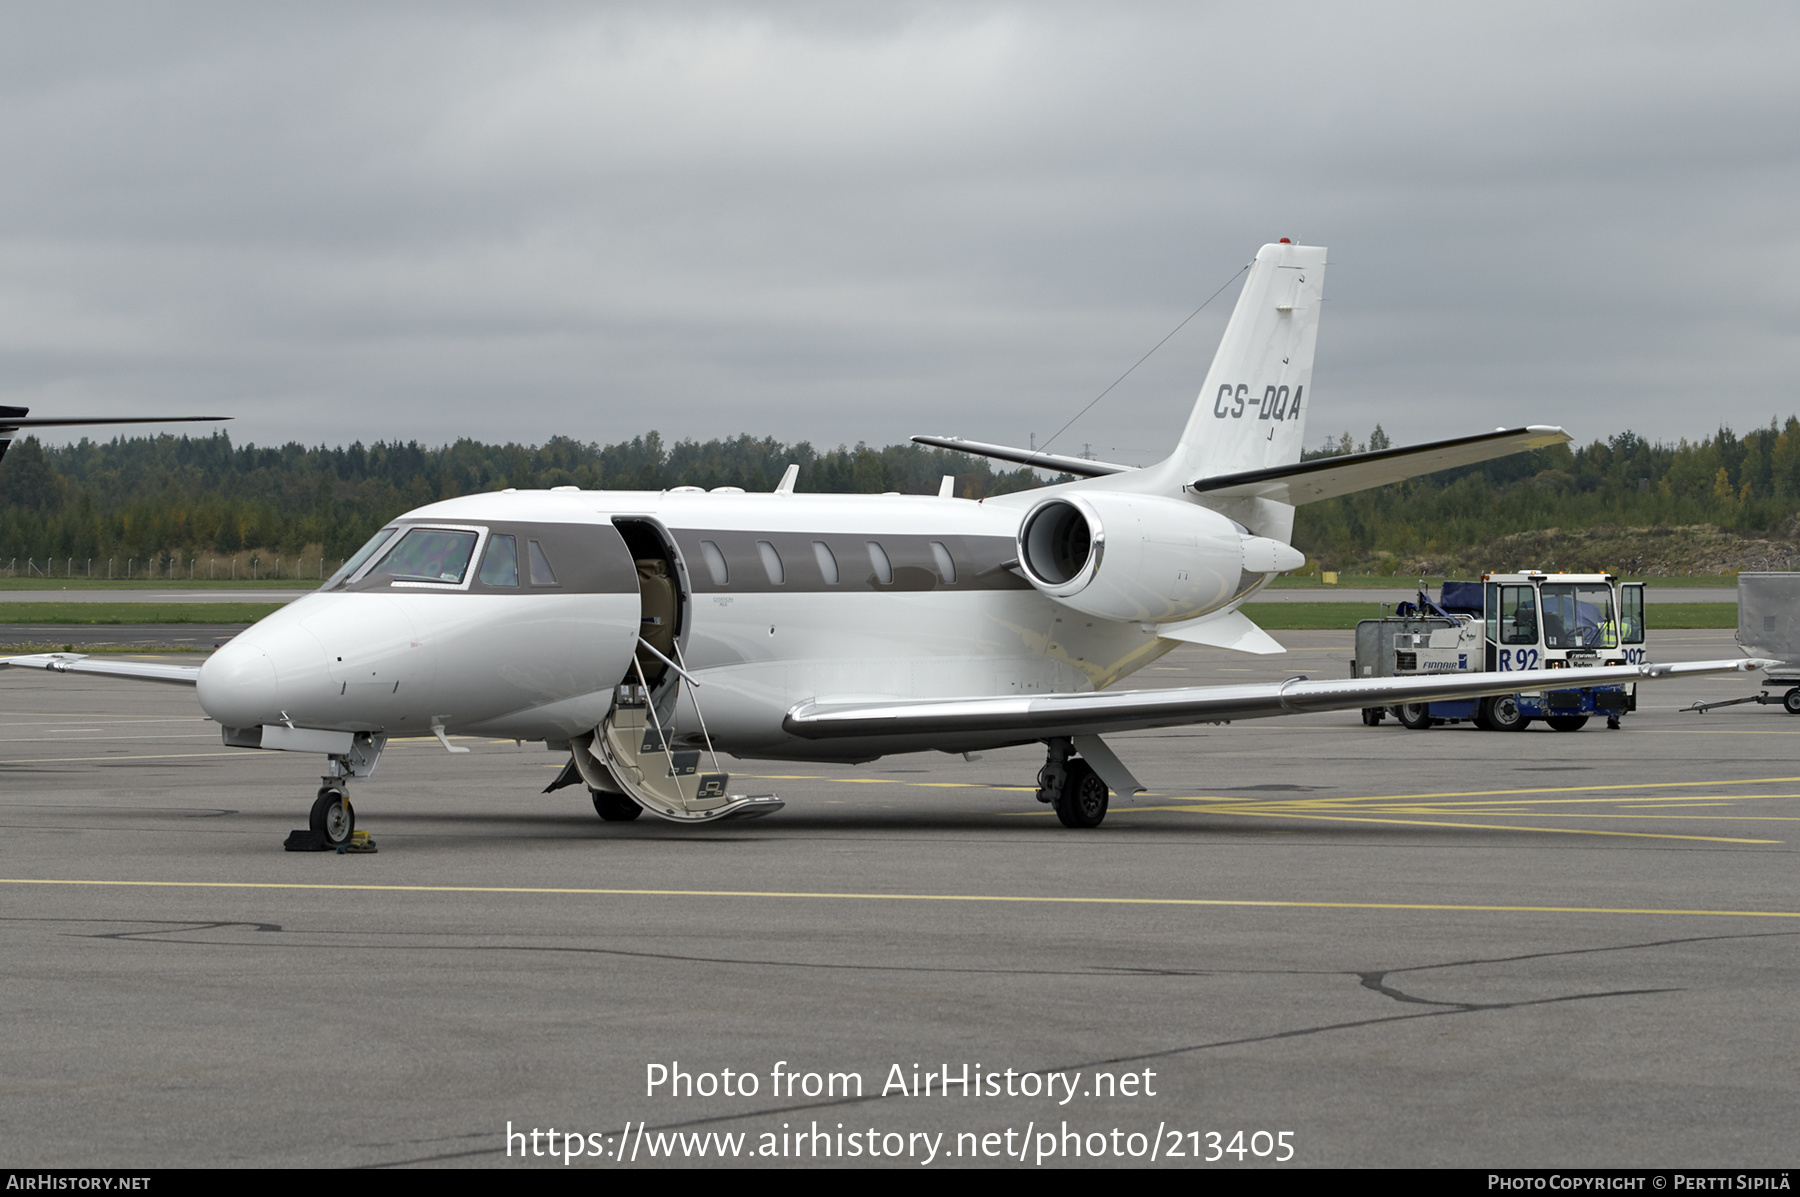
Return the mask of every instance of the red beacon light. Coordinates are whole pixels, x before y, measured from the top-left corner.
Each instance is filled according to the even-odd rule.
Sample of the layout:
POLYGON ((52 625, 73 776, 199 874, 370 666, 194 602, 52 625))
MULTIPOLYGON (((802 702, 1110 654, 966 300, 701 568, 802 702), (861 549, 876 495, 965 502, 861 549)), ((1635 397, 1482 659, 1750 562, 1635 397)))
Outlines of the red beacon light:
POLYGON ((1284 244, 1292 244, 1291 240, 1286 237, 1281 238, 1279 243, 1284 244))

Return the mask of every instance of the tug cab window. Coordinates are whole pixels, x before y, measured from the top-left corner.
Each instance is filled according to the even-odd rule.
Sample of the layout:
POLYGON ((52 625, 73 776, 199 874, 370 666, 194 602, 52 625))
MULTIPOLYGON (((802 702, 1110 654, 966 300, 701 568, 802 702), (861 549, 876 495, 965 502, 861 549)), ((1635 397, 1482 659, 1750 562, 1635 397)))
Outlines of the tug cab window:
POLYGON ((393 577, 395 581, 452 584, 460 584, 465 577, 477 540, 475 532, 428 528, 413 528, 405 534, 380 562, 376 570, 393 577))
POLYGON ((1535 596, 1531 586, 1501 586, 1500 591, 1500 644, 1538 644, 1538 626, 1535 596))
POLYGON ((517 587, 519 583, 518 557, 515 536, 495 534, 490 536, 478 577, 481 583, 492 586, 517 587))
POLYGON ((1565 649, 1591 647, 1617 647, 1619 628, 1613 612, 1611 586, 1591 584, 1546 584, 1540 589, 1546 647, 1565 649))

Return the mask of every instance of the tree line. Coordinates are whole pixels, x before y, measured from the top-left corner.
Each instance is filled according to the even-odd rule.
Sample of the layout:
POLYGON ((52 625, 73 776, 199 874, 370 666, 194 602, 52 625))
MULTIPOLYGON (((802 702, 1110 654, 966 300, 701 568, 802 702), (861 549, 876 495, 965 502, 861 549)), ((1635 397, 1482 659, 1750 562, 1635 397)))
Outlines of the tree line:
MULTIPOLYGON (((1710 525, 1737 535, 1787 539, 1800 504, 1800 420, 1792 416, 1739 436, 1727 427, 1694 441, 1652 442, 1628 430, 1580 447, 1561 444, 1298 508, 1294 543, 1328 569, 1382 552, 1413 558, 1449 556, 1466 547, 1512 534, 1546 529, 1663 528, 1710 525)), ((1346 433, 1307 458, 1388 446, 1379 424, 1367 444, 1352 445, 1346 433)))
POLYGON ((234 445, 226 432, 203 437, 161 435, 46 446, 32 436, 14 442, 0 463, 0 564, 37 558, 64 560, 145 559, 257 553, 268 561, 310 554, 341 560, 394 516, 434 501, 510 487, 657 490, 683 485, 772 491, 790 464, 801 466, 796 490, 832 493, 936 493, 944 475, 953 475, 958 496, 976 498, 1043 485, 1031 469, 997 470, 988 459, 910 444, 827 449, 750 436, 666 444, 657 432, 604 446, 558 436, 541 446, 489 445, 466 439, 435 448, 414 442, 330 447, 234 445))
MULTIPOLYGON (((680 485, 771 491, 791 462, 801 466, 797 490, 827 493, 935 493, 944 474, 954 475, 957 495, 974 499, 1044 485, 1045 479, 1028 469, 1000 470, 988 459, 910 444, 827 448, 749 436, 668 444, 655 432, 605 446, 557 436, 539 447, 465 440, 433 448, 414 442, 331 447, 234 445, 226 432, 201 437, 162 435, 46 447, 33 436, 16 441, 0 463, 0 562, 16 558, 192 558, 198 554, 344 558, 394 515, 436 500, 509 487, 659 490, 680 485)), ((1438 555, 1502 535, 1538 529, 1710 525, 1745 535, 1770 534, 1800 512, 1800 418, 1737 435, 1727 427, 1697 441, 1653 442, 1627 431, 1585 445, 1533 451, 1299 508, 1294 543, 1326 569, 1384 550, 1404 556, 1438 555)), ((1305 455, 1310 458, 1388 447, 1390 438, 1379 426, 1360 444, 1344 433, 1305 455)))

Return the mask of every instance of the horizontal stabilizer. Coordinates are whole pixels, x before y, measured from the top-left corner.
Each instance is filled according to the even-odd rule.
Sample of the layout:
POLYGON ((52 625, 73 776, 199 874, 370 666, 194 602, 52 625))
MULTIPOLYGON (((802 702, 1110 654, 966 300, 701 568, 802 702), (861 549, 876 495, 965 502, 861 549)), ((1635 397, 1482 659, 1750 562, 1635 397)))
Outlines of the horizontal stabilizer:
POLYGON ((81 654, 52 653, 0 658, 0 667, 36 668, 60 673, 96 675, 188 685, 196 685, 200 667, 168 664, 105 660, 95 660, 81 654))
POLYGON ((1572 439, 1562 428, 1550 426, 1531 426, 1406 447, 1318 459, 1292 464, 1202 478, 1191 484, 1192 491, 1210 497, 1239 497, 1262 498, 1295 505, 1326 499, 1520 452, 1566 443, 1572 439))
POLYGON ((6 415, 0 412, 0 434, 15 432, 23 429, 45 427, 71 427, 150 423, 193 422, 212 422, 229 420, 234 417, 214 416, 151 417, 76 417, 54 418, 26 418, 6 415))
POLYGON ((1775 663, 1752 659, 1506 672, 1488 672, 1319 681, 1295 678, 1285 682, 1044 695, 845 704, 802 703, 789 711, 783 722, 788 733, 810 740, 852 739, 896 742, 884 751, 911 750, 907 740, 955 752, 964 744, 998 744, 1285 715, 1463 699, 1538 690, 1564 690, 1763 669, 1775 663))
POLYGON ((1154 633, 1161 638, 1255 654, 1278 654, 1286 651, 1283 646, 1241 612, 1235 610, 1222 614, 1210 615, 1191 620, 1157 626, 1154 633))
POLYGON ((1130 472, 1136 467, 1047 453, 1042 451, 970 441, 962 438, 919 435, 910 439, 916 443, 1007 461, 1043 469, 1060 471, 1082 477, 1097 477, 1130 472))

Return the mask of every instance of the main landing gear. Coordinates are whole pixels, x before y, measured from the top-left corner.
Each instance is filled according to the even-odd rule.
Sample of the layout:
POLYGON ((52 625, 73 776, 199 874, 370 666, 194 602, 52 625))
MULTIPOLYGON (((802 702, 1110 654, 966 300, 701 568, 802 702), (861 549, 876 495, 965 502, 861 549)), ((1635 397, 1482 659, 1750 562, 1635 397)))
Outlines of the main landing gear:
POLYGON ((1073 746, 1069 738, 1047 740, 1047 761, 1039 771, 1037 799, 1052 806, 1063 826, 1070 828, 1095 828, 1102 823, 1109 807, 1110 790, 1088 762, 1072 754, 1073 746))
POLYGON ((625 795, 590 788, 593 804, 597 814, 605 821, 629 821, 637 819, 643 812, 643 807, 625 795))

